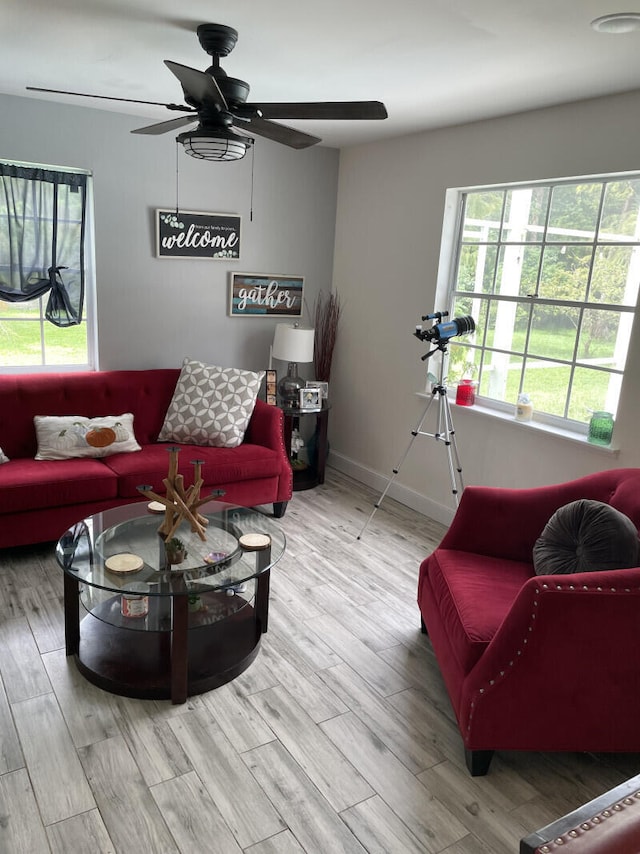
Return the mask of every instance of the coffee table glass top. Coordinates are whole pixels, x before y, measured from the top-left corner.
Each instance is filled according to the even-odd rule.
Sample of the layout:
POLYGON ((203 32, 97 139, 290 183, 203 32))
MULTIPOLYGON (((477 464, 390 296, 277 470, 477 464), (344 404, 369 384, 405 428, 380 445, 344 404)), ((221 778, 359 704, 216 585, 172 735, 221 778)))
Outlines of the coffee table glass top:
POLYGON ((64 571, 82 583, 113 592, 137 592, 141 582, 148 584, 148 595, 184 595, 236 587, 276 564, 284 552, 286 541, 283 531, 271 518, 255 510, 212 501, 199 508, 199 512, 208 519, 204 541, 183 522, 176 534, 187 547, 187 555, 180 564, 167 567, 164 544, 157 531, 163 517, 149 512, 145 503, 134 503, 102 512, 84 519, 65 532, 57 544, 56 557, 64 571), (270 543, 270 554, 267 560, 257 561, 251 535, 263 535, 256 540, 270 543))

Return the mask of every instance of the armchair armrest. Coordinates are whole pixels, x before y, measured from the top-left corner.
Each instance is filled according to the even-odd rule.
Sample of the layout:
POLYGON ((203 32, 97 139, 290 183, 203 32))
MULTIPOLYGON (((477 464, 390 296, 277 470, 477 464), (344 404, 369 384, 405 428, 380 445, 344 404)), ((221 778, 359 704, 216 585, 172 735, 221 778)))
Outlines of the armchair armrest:
POLYGON ((524 584, 513 605, 485 651, 466 679, 462 691, 460 728, 468 749, 506 749, 583 750, 587 743, 591 751, 640 751, 640 731, 636 725, 640 715, 640 693, 629 687, 637 684, 640 668, 633 650, 637 644, 640 607, 640 568, 534 577, 524 584))

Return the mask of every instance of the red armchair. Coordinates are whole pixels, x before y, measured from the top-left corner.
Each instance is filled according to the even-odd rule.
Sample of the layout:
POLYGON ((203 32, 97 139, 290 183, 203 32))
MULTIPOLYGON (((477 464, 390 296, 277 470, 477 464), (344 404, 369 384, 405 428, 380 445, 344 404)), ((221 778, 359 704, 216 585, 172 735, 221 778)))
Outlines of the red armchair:
POLYGON ((640 634, 640 567, 558 575, 535 575, 532 557, 533 546, 552 514, 561 506, 584 497, 610 504, 640 526, 640 469, 617 469, 590 475, 565 484, 521 490, 469 486, 465 489, 453 522, 438 548, 420 566, 418 598, 424 629, 429 634, 461 732, 470 774, 486 774, 494 750, 640 752, 640 659, 635 652, 640 634))

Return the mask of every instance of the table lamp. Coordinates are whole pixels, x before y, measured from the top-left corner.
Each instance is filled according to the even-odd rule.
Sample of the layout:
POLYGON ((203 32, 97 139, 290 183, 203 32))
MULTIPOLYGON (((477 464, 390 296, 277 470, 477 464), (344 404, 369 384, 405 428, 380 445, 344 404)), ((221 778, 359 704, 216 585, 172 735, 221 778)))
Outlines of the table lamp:
POLYGON ((288 363, 288 374, 281 379, 278 385, 278 390, 281 402, 290 407, 299 407, 299 390, 305 387, 305 381, 298 376, 298 363, 312 362, 314 354, 314 329, 303 328, 295 324, 280 324, 276 326, 272 349, 272 357, 288 363))

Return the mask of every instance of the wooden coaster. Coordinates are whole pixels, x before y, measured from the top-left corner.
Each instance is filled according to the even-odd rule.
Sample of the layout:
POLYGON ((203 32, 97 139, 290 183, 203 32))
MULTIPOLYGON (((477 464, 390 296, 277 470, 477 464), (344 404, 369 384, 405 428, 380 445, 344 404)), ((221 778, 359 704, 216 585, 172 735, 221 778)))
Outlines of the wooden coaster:
POLYGON ((156 501, 151 501, 147 506, 147 510, 151 513, 156 514, 160 514, 164 513, 166 509, 165 505, 160 502, 156 501))
POLYGON ((129 553, 121 553, 110 557, 105 560, 105 566, 109 571, 120 574, 130 573, 139 571, 144 565, 144 561, 139 556, 129 553))
POLYGON ((271 539, 268 535, 257 533, 249 533, 241 536, 238 541, 241 548, 247 551, 256 551, 263 550, 269 547, 271 543, 271 539))

